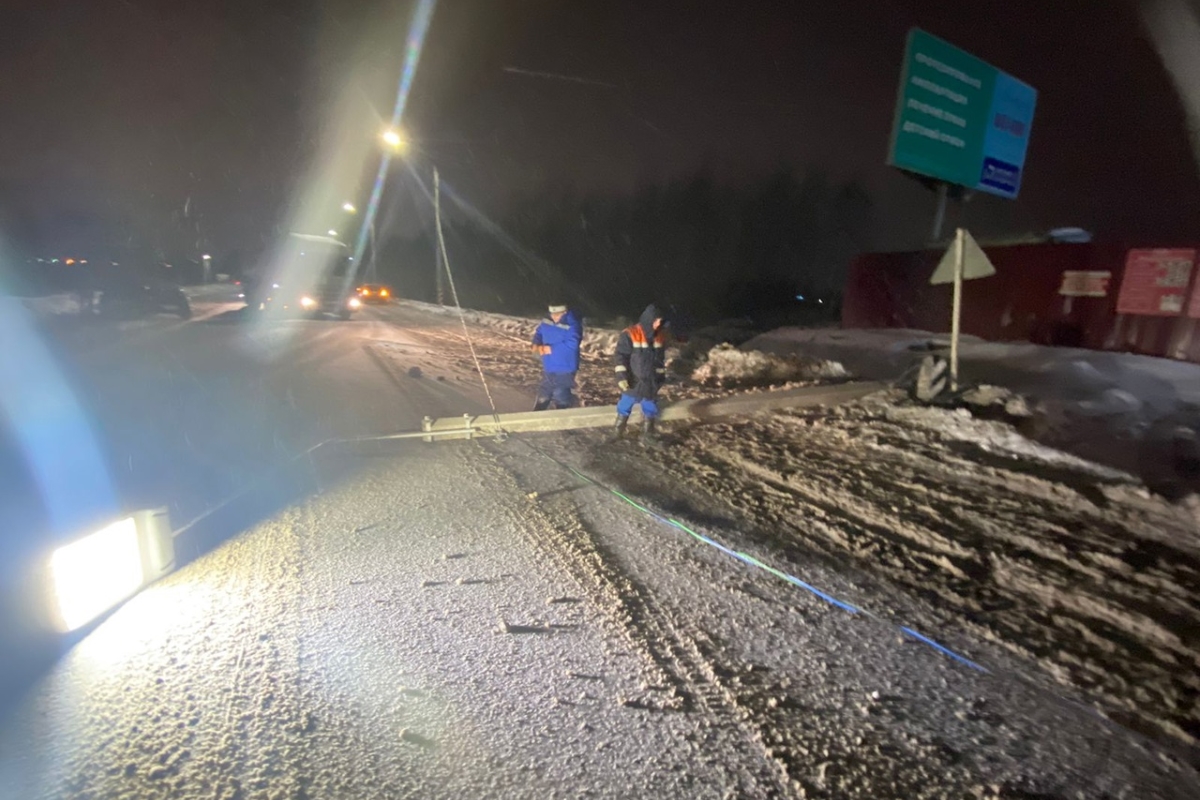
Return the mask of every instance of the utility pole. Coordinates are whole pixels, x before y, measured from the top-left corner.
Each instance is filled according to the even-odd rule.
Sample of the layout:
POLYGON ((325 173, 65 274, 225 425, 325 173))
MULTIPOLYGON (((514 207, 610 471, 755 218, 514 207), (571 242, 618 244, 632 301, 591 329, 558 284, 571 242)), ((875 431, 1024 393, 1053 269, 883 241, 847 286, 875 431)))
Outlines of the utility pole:
MULTIPOLYGON (((436 300, 439 305, 444 305, 444 283, 441 252, 439 247, 437 254, 435 265, 436 300)), ((440 226, 440 177, 437 168, 434 166, 434 188, 435 216, 440 226)))

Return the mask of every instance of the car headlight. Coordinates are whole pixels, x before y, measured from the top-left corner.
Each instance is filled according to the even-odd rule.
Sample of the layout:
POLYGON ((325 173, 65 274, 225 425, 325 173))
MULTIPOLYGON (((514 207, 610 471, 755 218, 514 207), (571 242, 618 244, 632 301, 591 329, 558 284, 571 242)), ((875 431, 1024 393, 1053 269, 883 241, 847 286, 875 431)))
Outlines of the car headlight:
POLYGON ((300 305, 306 309, 310 309, 316 306, 316 302, 312 297, 305 296, 300 299, 300 305))
POLYGON ((386 297, 390 296, 389 290, 385 289, 381 289, 380 292, 380 296, 382 297, 386 297))
POLYGON ((351 297, 348 302, 348 306, 353 309, 358 309, 361 305, 361 301, 356 297, 351 297))

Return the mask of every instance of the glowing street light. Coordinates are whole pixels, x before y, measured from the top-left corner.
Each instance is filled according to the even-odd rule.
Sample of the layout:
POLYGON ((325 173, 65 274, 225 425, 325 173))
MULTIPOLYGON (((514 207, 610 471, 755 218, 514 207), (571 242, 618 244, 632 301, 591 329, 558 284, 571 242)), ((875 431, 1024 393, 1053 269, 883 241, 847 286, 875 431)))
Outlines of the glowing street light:
POLYGON ((352 214, 356 213, 357 209, 351 202, 348 201, 343 203, 342 210, 348 213, 352 214))
POLYGON ((407 150, 409 143, 407 138, 400 131, 389 128, 382 133, 381 138, 386 145, 398 153, 402 153, 407 150))
POLYGON ((331 229, 327 232, 328 235, 332 237, 336 237, 339 233, 335 230, 331 229))

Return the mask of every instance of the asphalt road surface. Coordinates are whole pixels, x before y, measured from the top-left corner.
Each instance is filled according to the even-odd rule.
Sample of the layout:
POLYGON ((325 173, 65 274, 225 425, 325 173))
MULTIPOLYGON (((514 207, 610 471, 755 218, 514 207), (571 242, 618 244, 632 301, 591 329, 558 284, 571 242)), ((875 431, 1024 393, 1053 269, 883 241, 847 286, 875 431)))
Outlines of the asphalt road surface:
MULTIPOLYGON (((423 416, 483 411, 487 403, 476 377, 444 351, 459 328, 455 319, 396 307, 368 309, 350 322, 303 320, 251 322, 212 295, 188 323, 163 318, 118 329, 59 326, 53 344, 98 427, 114 484, 127 508, 167 505, 178 528, 182 568, 137 596, 21 687, 0 730, 0 798, 781 797, 1196 797, 1196 773, 1185 757, 1113 724, 997 651, 977 646, 1001 670, 985 675, 901 635, 888 621, 856 617, 691 539, 564 470, 563 463, 594 463, 607 452, 594 434, 493 441, 333 444, 296 458, 319 441, 417 429, 423 416)), ((782 564, 831 591, 861 596, 872 591, 827 564, 782 564)), ((532 398, 495 380, 491 390, 501 411, 528 409, 532 398)), ((921 610, 883 588, 887 606, 917 621, 921 610)), ((674 508, 671 512, 702 531, 709 519, 674 508)), ((637 459, 637 451, 618 444, 613 463, 637 459)))

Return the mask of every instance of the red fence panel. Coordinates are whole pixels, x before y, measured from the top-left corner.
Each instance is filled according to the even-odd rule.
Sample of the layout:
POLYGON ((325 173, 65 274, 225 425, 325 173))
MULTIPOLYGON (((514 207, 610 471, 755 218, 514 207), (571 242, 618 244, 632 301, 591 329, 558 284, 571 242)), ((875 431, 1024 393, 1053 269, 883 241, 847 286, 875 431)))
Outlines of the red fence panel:
MULTIPOLYGON (((1030 244, 983 247, 996 268, 996 275, 964 284, 962 332, 992 341, 1027 341, 1039 344, 1117 350, 1184 359, 1200 363, 1200 319, 1178 316, 1118 315, 1117 302, 1129 248, 1115 243, 1094 242, 1085 244, 1030 244), (1109 273, 1104 296, 1097 296, 1096 287, 1105 285, 1102 275, 1063 277, 1065 273, 1109 273), (1089 292, 1072 288, 1087 285, 1089 292)), ((850 265, 843 305, 842 326, 849 328, 908 328, 945 332, 950 328, 951 286, 929 286, 929 278, 941 257, 941 250, 863 255, 850 265)), ((1194 278, 1188 297, 1200 318, 1200 278, 1194 278)))

